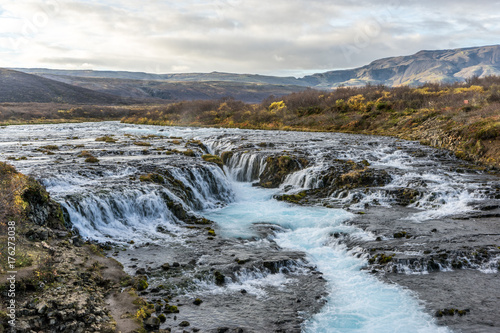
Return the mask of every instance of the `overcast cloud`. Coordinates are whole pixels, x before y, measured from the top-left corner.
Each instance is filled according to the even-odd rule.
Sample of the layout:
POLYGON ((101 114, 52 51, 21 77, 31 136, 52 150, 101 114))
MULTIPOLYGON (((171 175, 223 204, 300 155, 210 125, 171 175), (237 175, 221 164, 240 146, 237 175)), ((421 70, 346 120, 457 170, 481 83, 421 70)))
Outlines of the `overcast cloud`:
POLYGON ((40 67, 70 69, 101 69, 138 71, 158 73, 223 71, 227 72, 301 76, 308 73, 361 66, 379 58, 412 54, 423 49, 443 49, 498 44, 500 33, 500 1, 448 1, 382 1, 275 0, 268 3, 255 0, 225 0, 207 1, 197 0, 173 1, 151 0, 59 0, 29 1, 3 0, 0 6, 0 67, 40 67))

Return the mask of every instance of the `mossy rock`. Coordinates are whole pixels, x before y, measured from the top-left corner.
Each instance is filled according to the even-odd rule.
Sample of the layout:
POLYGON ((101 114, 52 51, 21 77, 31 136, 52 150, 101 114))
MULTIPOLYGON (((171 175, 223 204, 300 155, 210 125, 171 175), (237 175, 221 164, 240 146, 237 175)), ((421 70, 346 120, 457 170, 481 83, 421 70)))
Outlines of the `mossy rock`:
POLYGON ((200 218, 195 221, 195 224, 202 225, 208 225, 212 224, 212 221, 209 220, 205 218, 200 218))
POLYGON ((160 184, 164 183, 164 178, 160 175, 155 173, 151 173, 149 174, 140 176, 139 179, 142 182, 151 182, 155 183, 160 184))
POLYGON ((391 194, 395 197, 396 201, 399 205, 406 206, 416 202, 421 195, 421 192, 417 190, 410 188, 401 188, 403 189, 399 189, 391 191, 391 194))
POLYGON ((233 155, 233 152, 229 151, 225 151, 221 153, 221 159, 223 162, 223 163, 227 165, 228 161, 230 160, 233 155))
POLYGON ((144 279, 140 279, 136 282, 135 286, 138 291, 142 291, 147 289, 149 285, 147 281, 144 279))
POLYGON ((217 164, 222 170, 224 165, 224 164, 221 158, 218 156, 217 155, 205 154, 206 155, 202 155, 202 159, 208 162, 211 162, 217 164))
POLYGON ((182 154, 186 155, 184 156, 194 157, 196 156, 195 152, 191 149, 187 149, 187 150, 182 152, 182 154))
POLYGON ((104 137, 99 137, 94 140, 97 141, 98 141, 110 143, 116 143, 117 141, 118 140, 114 138, 111 136, 102 136, 104 137))
POLYGON ((166 304, 165 307, 164 311, 168 314, 173 313, 179 313, 179 310, 177 306, 173 305, 166 304))
POLYGON ((259 185, 266 188, 277 188, 282 183, 286 176, 292 173, 300 170, 308 165, 308 161, 304 159, 300 159, 294 156, 284 155, 280 156, 270 156, 266 158, 266 164, 264 170, 260 176, 259 185))
POLYGON ((39 147, 42 149, 51 150, 57 150, 60 148, 56 145, 47 145, 39 147))
POLYGON ((220 286, 225 284, 225 277, 221 272, 217 271, 215 271, 214 274, 215 279, 215 283, 220 286))
POLYGON ((147 147, 151 146, 151 143, 147 142, 139 141, 137 141, 132 144, 139 146, 143 146, 147 147))
POLYGON ((410 237, 406 231, 399 231, 401 232, 397 232, 393 234, 393 237, 396 238, 408 238, 410 237))
POLYGON ((289 195, 285 194, 281 195, 278 195, 274 197, 277 200, 282 201, 286 201, 292 203, 298 204, 302 201, 301 200, 305 198, 307 194, 307 191, 302 191, 302 192, 295 194, 289 195))
POLYGON ((86 158, 85 161, 87 163, 98 163, 99 161, 99 159, 93 156, 90 156, 86 158))
POLYGON ((384 265, 392 261, 393 257, 392 255, 385 255, 383 252, 382 254, 378 254, 368 260, 369 263, 372 264, 379 263, 377 264, 384 265))

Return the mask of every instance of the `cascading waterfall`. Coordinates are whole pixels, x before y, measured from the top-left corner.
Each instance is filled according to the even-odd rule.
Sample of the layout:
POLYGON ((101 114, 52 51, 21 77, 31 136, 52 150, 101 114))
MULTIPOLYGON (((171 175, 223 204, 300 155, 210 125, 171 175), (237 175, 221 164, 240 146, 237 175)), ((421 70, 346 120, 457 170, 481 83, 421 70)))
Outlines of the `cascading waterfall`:
POLYGON ((78 177, 72 176, 66 179, 59 175, 44 180, 44 184, 56 200, 60 202, 68 214, 72 224, 79 232, 82 237, 107 242, 125 242, 130 240, 151 241, 171 238, 168 233, 183 233, 183 229, 177 226, 182 223, 171 210, 168 203, 173 202, 182 207, 186 211, 214 208, 228 202, 232 201, 233 195, 230 185, 222 170, 213 164, 202 167, 169 168, 167 173, 183 185, 178 186, 183 195, 179 197, 165 185, 139 182, 132 184, 125 182, 121 177, 130 175, 132 171, 106 172, 98 177, 78 177))
POLYGON ((183 186, 187 188, 191 194, 193 192, 193 198, 190 198, 184 202, 192 208, 197 210, 213 208, 224 203, 229 202, 233 200, 233 195, 230 184, 223 171, 219 167, 212 165, 206 165, 202 167, 181 168, 173 168, 169 169, 170 174, 177 180, 182 182, 183 186))
POLYGON ((166 231, 179 233, 183 230, 177 226, 178 220, 169 209, 166 203, 166 198, 175 197, 165 188, 154 187, 146 187, 138 189, 118 189, 111 192, 91 193, 71 195, 60 201, 68 213, 72 224, 79 232, 82 237, 100 241, 125 242, 131 240, 143 239, 145 240, 166 237, 158 231, 158 227, 166 231))
POLYGON ((265 155, 257 153, 253 153, 237 152, 230 158, 227 164, 228 169, 232 179, 239 181, 244 181, 248 182, 258 180, 259 176, 262 172, 265 166, 265 155))

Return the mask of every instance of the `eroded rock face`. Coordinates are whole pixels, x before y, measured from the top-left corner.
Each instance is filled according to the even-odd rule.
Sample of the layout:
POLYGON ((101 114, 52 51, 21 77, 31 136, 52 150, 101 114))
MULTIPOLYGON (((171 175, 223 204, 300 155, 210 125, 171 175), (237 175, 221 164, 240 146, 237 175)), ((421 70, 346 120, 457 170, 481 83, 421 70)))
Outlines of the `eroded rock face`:
POLYGON ((286 176, 294 172, 302 169, 306 167, 309 163, 306 159, 288 155, 283 155, 279 156, 270 156, 266 158, 266 165, 264 171, 260 174, 259 178, 260 180, 258 184, 263 187, 268 188, 276 188, 280 186, 286 176))
POLYGON ((352 161, 336 160, 335 161, 334 165, 327 170, 323 180, 324 187, 329 189, 329 192, 344 189, 350 189, 362 187, 368 187, 383 186, 389 183, 393 178, 384 170, 371 168, 363 163, 356 163, 352 161))
POLYGON ((350 160, 343 160, 337 159, 332 162, 330 167, 321 172, 319 184, 318 188, 304 191, 294 194, 290 194, 276 195, 275 198, 279 200, 295 203, 308 203, 310 199, 316 200, 338 194, 343 191, 348 191, 352 189, 384 186, 391 182, 392 178, 387 171, 380 169, 370 168, 367 162, 362 162, 356 163, 350 160))
POLYGON ((44 187, 33 178, 29 177, 27 182, 27 186, 21 197, 29 204, 26 213, 29 220, 35 224, 40 226, 59 227, 64 227, 64 222, 63 213, 60 205, 51 199, 50 196, 44 187))

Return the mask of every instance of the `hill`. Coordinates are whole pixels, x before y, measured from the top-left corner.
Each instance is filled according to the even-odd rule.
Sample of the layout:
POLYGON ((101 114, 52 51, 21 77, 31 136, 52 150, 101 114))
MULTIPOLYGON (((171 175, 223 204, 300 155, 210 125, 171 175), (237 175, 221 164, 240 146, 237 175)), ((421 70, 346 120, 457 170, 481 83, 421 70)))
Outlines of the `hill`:
POLYGON ((294 85, 262 83, 263 82, 242 82, 245 80, 233 81, 207 81, 203 79, 199 81, 172 81, 144 79, 107 78, 89 77, 83 77, 63 75, 47 74, 37 74, 49 79, 59 81, 68 84, 104 93, 128 98, 151 99, 160 99, 168 101, 197 100, 217 99, 229 97, 246 102, 253 103, 260 102, 271 95, 280 96, 304 90, 306 87, 294 85))
POLYGON ((92 104, 102 104, 106 105, 119 104, 126 104, 128 101, 121 97, 92 90, 56 81, 42 77, 8 69, 0 69, 0 102, 5 103, 20 103, 27 102, 50 103, 92 104))
MULTIPOLYGON (((230 82, 244 84, 262 84, 271 86, 259 88, 273 89, 275 85, 282 86, 294 86, 293 90, 297 91, 301 87, 307 87, 324 89, 343 85, 350 86, 361 86, 367 84, 382 84, 388 86, 417 85, 429 82, 445 83, 460 82, 473 76, 484 77, 490 75, 500 75, 500 45, 486 46, 445 50, 421 51, 413 55, 392 57, 376 60, 365 66, 358 68, 342 70, 335 70, 306 76, 302 78, 269 76, 248 74, 237 74, 216 72, 208 73, 154 74, 135 72, 112 71, 74 70, 61 70, 34 68, 30 69, 17 69, 21 71, 91 88, 95 81, 97 89, 102 91, 102 81, 95 79, 119 79, 136 80, 134 84, 142 86, 149 85, 141 81, 184 82, 210 82, 212 87, 219 86, 221 90, 224 82, 230 82)), ((115 85, 117 81, 109 81, 115 85)), ((133 82, 127 81, 127 86, 133 82)), ((277 93, 271 91, 268 95, 277 93)), ((230 91, 224 96, 229 96, 230 91)))
POLYGON ((368 84, 381 84, 389 86, 411 85, 415 86, 429 82, 446 83, 458 82, 474 76, 483 77, 490 75, 500 75, 500 45, 488 46, 448 50, 426 51, 421 51, 413 55, 394 57, 377 60, 365 66, 356 69, 331 71, 307 76, 301 80, 307 81, 309 86, 318 87, 334 87, 342 85, 357 86, 368 84))
POLYGON ((185 73, 163 74, 156 74, 140 72, 116 71, 75 70, 66 70, 39 68, 13 68, 13 69, 36 75, 45 76, 51 75, 87 78, 114 79, 145 80, 177 82, 227 81, 231 82, 250 83, 268 84, 277 85, 307 85, 307 83, 294 77, 286 77, 270 76, 254 74, 240 74, 219 72, 203 73, 185 73))

